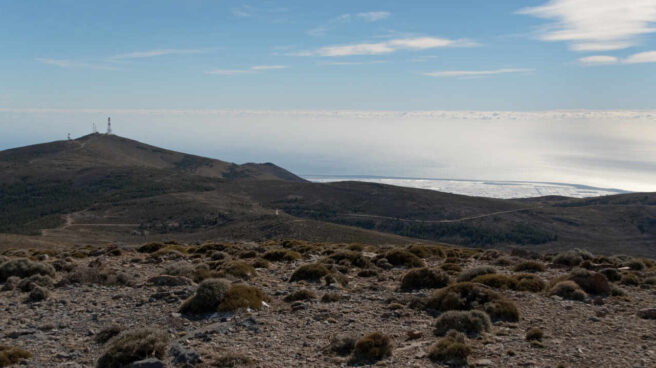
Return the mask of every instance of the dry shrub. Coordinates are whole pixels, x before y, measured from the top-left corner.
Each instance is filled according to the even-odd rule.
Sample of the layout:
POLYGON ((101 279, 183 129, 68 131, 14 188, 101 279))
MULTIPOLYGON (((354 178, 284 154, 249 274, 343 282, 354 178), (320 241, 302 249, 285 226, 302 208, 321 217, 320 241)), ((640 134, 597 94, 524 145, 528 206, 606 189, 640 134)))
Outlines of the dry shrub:
POLYGON ((551 288, 550 293, 552 295, 557 295, 565 299, 573 300, 584 301, 587 296, 587 294, 580 288, 578 284, 572 281, 562 281, 557 283, 551 288))
POLYGON ((460 282, 469 281, 481 275, 492 274, 496 274, 496 269, 490 266, 479 266, 465 271, 458 275, 457 280, 460 282))
POLYGON ((512 302, 507 300, 497 293, 485 286, 480 284, 468 282, 462 282, 444 288, 437 291, 425 301, 425 309, 443 312, 451 310, 466 310, 477 309, 486 311, 493 321, 501 320, 510 321, 517 321, 519 317, 518 311, 512 302))
POLYGON ((450 263, 446 262, 448 263, 443 263, 440 267, 442 270, 450 274, 456 274, 461 272, 463 268, 459 265, 455 263, 450 263))
POLYGON ((360 277, 376 277, 379 275, 378 272, 374 269, 365 269, 361 270, 356 274, 360 277))
POLYGON ((290 278, 290 282, 298 281, 302 280, 314 282, 318 281, 323 277, 330 274, 330 271, 323 265, 319 263, 315 263, 313 264, 306 264, 301 266, 294 271, 290 278))
POLYGON ((323 303, 328 303, 341 301, 342 297, 340 294, 337 293, 327 293, 323 295, 320 301, 323 303))
POLYGON ((53 285, 53 280, 48 276, 41 275, 37 274, 23 279, 19 282, 17 286, 21 291, 26 292, 33 290, 36 286, 40 286, 46 288, 51 288, 53 285))
POLYGON ((165 331, 152 328, 142 328, 140 329, 125 331, 110 340, 103 354, 99 359, 97 363, 97 368, 120 368, 133 362, 153 357, 160 359, 164 359, 169 342, 169 336, 165 331))
POLYGON ((638 276, 635 273, 631 272, 627 272, 622 275, 620 282, 622 285, 633 286, 637 286, 640 284, 640 280, 638 276))
POLYGON ((0 265, 0 282, 4 282, 8 277, 15 276, 22 278, 29 277, 36 274, 54 277, 55 271, 51 265, 45 263, 35 262, 25 258, 19 258, 17 259, 12 259, 1 264, 0 265))
POLYGON ((357 251, 341 250, 329 256, 329 258, 335 262, 343 265, 361 268, 368 268, 372 266, 370 259, 364 256, 361 252, 357 251))
POLYGON ((410 252, 421 258, 427 258, 434 257, 445 258, 446 254, 442 247, 434 245, 415 244, 407 248, 409 252, 410 252))
POLYGON ((610 281, 613 282, 620 281, 622 277, 622 275, 620 271, 615 268, 605 268, 598 271, 602 274, 610 281))
POLYGON ((251 264, 254 268, 262 268, 266 269, 270 268, 271 265, 269 261, 265 259, 261 258, 258 257, 253 260, 251 264))
POLYGON ((545 281, 539 277, 535 275, 531 274, 518 274, 513 276, 513 277, 516 282, 516 286, 515 290, 519 291, 540 292, 545 289, 547 285, 545 281))
POLYGON ((414 254, 404 249, 392 249, 384 254, 384 256, 378 258, 386 258, 390 264, 396 267, 405 267, 409 268, 420 267, 424 267, 425 263, 418 257, 414 254))
POLYGON ((472 350, 466 339, 465 335, 456 331, 449 331, 445 337, 440 339, 437 343, 430 347, 428 355, 429 359, 434 362, 441 363, 452 366, 462 366, 467 364, 467 357, 471 354, 472 350))
POLYGON ((524 338, 528 341, 540 341, 544 338, 544 333, 542 329, 538 327, 533 327, 529 329, 528 329, 524 338))
POLYGON ((228 368, 251 367, 255 367, 256 361, 249 357, 243 354, 234 353, 230 353, 214 359, 212 362, 205 366, 198 366, 201 367, 207 367, 228 368))
POLYGON ((50 292, 46 289, 40 286, 37 285, 33 286, 33 287, 25 300, 26 303, 29 303, 42 301, 48 299, 50 295, 50 292))
POLYGON ((256 272, 253 266, 246 262, 242 261, 231 261, 226 264, 222 269, 224 273, 241 279, 248 280, 255 276, 256 276, 256 272))
POLYGON ((4 345, 0 345, 0 367, 6 367, 11 365, 16 364, 22 361, 30 358, 33 355, 27 351, 20 348, 12 347, 4 345))
POLYGON ((515 290, 517 287, 517 281, 513 278, 509 276, 500 274, 486 274, 475 277, 471 282, 478 283, 494 288, 499 289, 508 289, 515 290))
POLYGON ((257 288, 244 284, 234 284, 227 292, 223 300, 218 306, 218 310, 222 312, 233 312, 240 309, 249 308, 259 310, 262 306, 262 302, 267 299, 263 292, 257 288))
POLYGON ((102 267, 98 268, 93 265, 87 266, 79 266, 62 278, 58 285, 77 284, 95 284, 107 286, 129 286, 133 284, 133 279, 126 273, 102 267))
POLYGON ((326 349, 328 352, 336 354, 340 356, 346 356, 350 354, 353 350, 355 346, 356 342, 356 338, 348 335, 338 335, 331 337, 329 346, 326 349))
POLYGON ((478 336, 480 333, 490 331, 491 323, 489 316, 484 312, 478 310, 466 311, 460 311, 452 310, 442 314, 436 319, 434 333, 438 336, 443 336, 450 330, 455 330, 472 337, 478 336))
POLYGON ((316 295, 311 291, 306 289, 301 289, 303 290, 298 290, 292 293, 287 295, 283 300, 286 302, 290 303, 295 301, 304 300, 312 300, 316 299, 316 295))
POLYGON ((350 361, 352 364, 369 363, 374 363, 392 355, 392 350, 391 339, 387 336, 379 332, 373 332, 357 340, 354 347, 350 361))
POLYGON ((231 286, 229 280, 219 279, 206 279, 200 283, 194 295, 183 303, 179 309, 180 313, 193 314, 216 312, 220 304, 223 302, 226 295, 231 286))
POLYGON ((425 268, 420 268, 412 269, 405 273, 401 280, 401 290, 407 291, 423 289, 430 289, 441 288, 447 286, 449 282, 449 278, 447 274, 441 271, 423 267, 425 268))
POLYGON ((297 252, 286 249, 274 249, 270 250, 263 254, 262 258, 266 259, 266 260, 274 262, 289 262, 301 259, 301 255, 297 252))
POLYGON ((545 265, 541 262, 537 261, 525 261, 516 265, 513 269, 513 271, 518 272, 544 272, 546 269, 545 265))
POLYGON ((602 274, 600 273, 582 269, 574 269, 567 277, 567 279, 575 282, 587 293, 595 295, 608 295, 610 292, 610 285, 607 278, 602 274))
POLYGON ((120 326, 116 325, 111 325, 107 327, 106 327, 101 330, 96 334, 94 339, 97 343, 102 344, 104 344, 114 337, 121 333, 123 330, 120 326))

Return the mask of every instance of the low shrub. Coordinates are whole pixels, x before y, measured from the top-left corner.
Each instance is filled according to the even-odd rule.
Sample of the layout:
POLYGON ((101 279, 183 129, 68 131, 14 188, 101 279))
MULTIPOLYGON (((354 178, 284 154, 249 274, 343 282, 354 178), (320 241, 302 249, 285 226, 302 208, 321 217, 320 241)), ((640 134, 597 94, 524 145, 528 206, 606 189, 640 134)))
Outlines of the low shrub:
POLYGON ((574 252, 568 251, 566 252, 562 252, 558 254, 552 259, 552 263, 556 265, 564 266, 569 267, 574 267, 579 265, 583 261, 582 257, 574 252))
POLYGON ((458 275, 457 280, 459 282, 469 281, 480 275, 492 274, 496 273, 496 269, 490 266, 479 266, 465 271, 458 275))
POLYGON ((210 363, 210 367, 230 368, 247 367, 255 367, 256 361, 249 357, 243 354, 234 353, 230 353, 213 359, 212 363, 210 363))
POLYGON ((328 257, 335 262, 345 266, 349 266, 361 268, 368 268, 372 266, 371 260, 363 255, 361 252, 357 251, 342 250, 336 252, 328 257))
POLYGON ((567 280, 556 283, 550 290, 550 294, 559 296, 565 299, 583 301, 586 299, 587 295, 579 286, 578 284, 572 281, 567 280))
POLYGON ((371 277, 376 277, 379 275, 377 271, 374 269, 364 269, 362 270, 361 270, 356 274, 360 277, 366 277, 364 278, 371 277))
POLYGON ((392 348, 391 339, 387 336, 379 332, 373 332, 357 340, 354 346, 350 361, 352 364, 367 363, 374 363, 392 355, 392 348))
POLYGON ((7 346, 5 345, 0 345, 0 367, 5 367, 16 364, 22 361, 30 358, 33 355, 27 351, 20 348, 7 346))
POLYGON ((450 274, 456 274, 462 271, 462 267, 459 265, 455 263, 443 263, 440 267, 442 270, 450 274))
POLYGON ((137 252, 142 253, 153 253, 165 247, 166 245, 162 243, 149 243, 141 246, 137 248, 137 252))
POLYGON ((446 336, 441 339, 429 349, 428 358, 434 362, 454 366, 463 366, 467 364, 467 357, 471 354, 472 350, 466 339, 465 335, 456 331, 449 331, 446 336))
POLYGON ((316 299, 316 295, 311 291, 306 289, 301 289, 303 290, 298 290, 292 293, 287 295, 283 300, 286 302, 290 303, 295 301, 304 300, 311 300, 316 299))
POLYGON ((607 278, 602 274, 597 272, 581 269, 574 269, 567 277, 567 279, 573 281, 579 285, 586 293, 596 295, 608 295, 610 292, 610 285, 607 278))
POLYGON ((485 286, 480 284, 469 282, 460 282, 437 291, 426 300, 425 307, 428 310, 433 310, 441 312, 452 310, 466 310, 477 309, 486 311, 493 321, 501 320, 512 321, 517 321, 519 317, 517 309, 512 302, 507 300, 497 293, 485 286))
POLYGON ((19 258, 17 259, 12 259, 1 264, 0 265, 0 282, 4 282, 8 277, 15 276, 20 278, 24 278, 39 274, 54 277, 55 271, 51 265, 44 263, 32 261, 26 258, 19 258))
POLYGON ((37 285, 33 286, 33 287, 25 300, 26 303, 39 302, 48 299, 50 296, 50 292, 45 288, 37 285))
POLYGON ((246 262, 242 261, 230 261, 222 268, 222 272, 229 275, 246 280, 248 280, 255 276, 256 276, 256 272, 253 266, 246 262))
POLYGON ((280 248, 282 249, 276 249, 270 250, 263 254, 262 258, 272 262, 289 262, 301 259, 301 255, 297 252, 291 250, 280 248))
POLYGON ((434 245, 415 244, 407 248, 408 251, 412 253, 421 258, 427 258, 434 257, 445 258, 446 254, 442 248, 442 247, 434 245))
POLYGON ((453 310, 443 313, 436 319, 434 333, 438 336, 443 336, 450 330, 455 330, 472 337, 478 336, 480 333, 490 331, 491 323, 489 316, 484 312, 478 310, 466 311, 459 311, 453 310))
POLYGON ((126 273, 102 267, 96 267, 91 264, 87 266, 79 266, 62 278, 58 285, 77 284, 94 284, 108 286, 131 286, 134 282, 131 276, 126 273))
POLYGON ((106 327, 101 330, 96 334, 94 339, 97 343, 102 344, 104 344, 114 337, 121 333, 123 330, 120 326, 116 325, 111 325, 107 327, 106 327))
POLYGON ((516 265, 513 269, 513 271, 518 272, 544 272, 546 269, 545 265, 541 262, 537 261, 525 261, 516 265))
POLYGON ((244 284, 234 284, 227 292, 223 300, 218 306, 218 310, 222 312, 233 312, 240 309, 249 308, 257 310, 261 309, 263 301, 267 299, 263 292, 258 288, 244 284))
POLYGON ((634 259, 624 264, 625 267, 629 267, 632 270, 637 271, 641 271, 645 269, 646 269, 646 267, 644 263, 640 260, 636 259, 634 259))
POLYGON ((524 338, 528 341, 540 341, 543 339, 544 333, 542 329, 537 327, 533 327, 529 329, 528 329, 524 338))
POLYGON ((495 321, 499 321, 516 322, 519 320, 519 312, 515 304, 509 300, 501 298, 487 303, 483 306, 484 311, 495 321))
POLYGON ((179 309, 180 313, 189 314, 195 314, 215 312, 217 311, 219 305, 223 302, 226 295, 231 286, 229 280, 219 279, 206 279, 200 283, 194 295, 183 303, 179 309))
POLYGON ((449 278, 447 274, 441 271, 423 267, 425 268, 420 268, 412 269, 405 273, 401 280, 401 290, 408 291, 412 290, 441 288, 447 286, 449 282, 449 278))
POLYGON ((325 293, 320 300, 323 303, 339 302, 342 298, 342 296, 340 294, 336 293, 325 293))
POLYGON ((352 353, 356 343, 356 338, 349 335, 338 335, 334 336, 330 339, 330 343, 326 349, 328 352, 333 353, 340 356, 347 356, 352 353))
POLYGON ((513 276, 513 277, 516 282, 516 286, 515 290, 519 291, 540 292, 545 289, 547 285, 545 281, 539 277, 535 275, 531 274, 518 274, 513 276))
POLYGON ((153 357, 160 359, 164 359, 169 342, 169 336, 165 331, 151 328, 144 328, 133 330, 125 331, 110 340, 103 354, 99 359, 96 366, 98 368, 120 368, 133 362, 153 357))
POLYGON ((486 274, 475 277, 471 282, 478 283, 494 288, 499 289, 508 289, 515 290, 517 287, 517 283, 515 279, 509 276, 500 274, 486 274))
POLYGON ((258 257, 253 260, 251 264, 254 268, 262 268, 266 269, 270 268, 271 265, 269 261, 265 259, 261 258, 258 257))
POLYGON ((620 281, 622 277, 622 275, 620 271, 615 268, 605 268, 598 271, 602 274, 610 281, 613 282, 620 281))
POLYGON ((636 274, 632 272, 627 272, 622 275, 620 282, 622 285, 633 286, 637 286, 640 284, 640 280, 636 274))
POLYGON ((53 286, 53 280, 48 276, 37 274, 23 279, 19 282, 17 286, 20 290, 24 292, 28 292, 32 290, 36 286, 40 286, 45 288, 49 288, 53 286))
POLYGON ((312 264, 306 264, 301 266, 294 271, 290 278, 290 282, 298 281, 302 280, 316 282, 320 280, 323 277, 330 274, 330 272, 324 265, 317 263, 312 264))
POLYGON ((396 267, 404 267, 411 268, 420 267, 424 267, 425 263, 419 257, 412 253, 404 249, 392 249, 384 254, 384 258, 386 258, 390 264, 396 267))

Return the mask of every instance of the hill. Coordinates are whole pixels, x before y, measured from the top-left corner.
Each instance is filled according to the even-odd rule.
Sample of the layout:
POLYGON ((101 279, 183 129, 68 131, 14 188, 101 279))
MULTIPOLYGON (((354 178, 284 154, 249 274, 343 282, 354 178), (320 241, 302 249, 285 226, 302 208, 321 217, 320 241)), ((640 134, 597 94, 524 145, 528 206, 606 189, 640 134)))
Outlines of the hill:
POLYGON ((0 232, 9 244, 105 243, 112 242, 137 243, 156 240, 201 241, 212 239, 237 239, 261 241, 268 239, 296 238, 314 241, 384 243, 402 243, 411 241, 442 242, 471 246, 504 248, 519 246, 531 251, 558 251, 575 247, 588 249, 597 253, 656 256, 656 195, 648 193, 628 194, 582 199, 555 197, 509 200, 465 196, 433 191, 362 182, 316 183, 309 182, 273 164, 237 164, 167 150, 117 136, 93 134, 75 140, 55 142, 13 149, 0 152, 0 232))

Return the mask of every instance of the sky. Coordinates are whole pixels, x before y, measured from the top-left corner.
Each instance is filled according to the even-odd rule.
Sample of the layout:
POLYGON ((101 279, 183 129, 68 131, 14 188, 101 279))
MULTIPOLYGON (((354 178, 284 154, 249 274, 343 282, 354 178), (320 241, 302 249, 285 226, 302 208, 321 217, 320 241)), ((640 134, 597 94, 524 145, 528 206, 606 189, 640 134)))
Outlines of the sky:
POLYGON ((375 175, 475 179, 559 181, 656 192, 656 112, 656 0, 591 0, 329 1, 258 1, 226 0, 148 1, 0 0, 0 149, 64 138, 69 131, 75 137, 89 132, 92 121, 101 126, 108 115, 114 118, 117 134, 176 149, 239 162, 272 161, 302 174, 375 175))

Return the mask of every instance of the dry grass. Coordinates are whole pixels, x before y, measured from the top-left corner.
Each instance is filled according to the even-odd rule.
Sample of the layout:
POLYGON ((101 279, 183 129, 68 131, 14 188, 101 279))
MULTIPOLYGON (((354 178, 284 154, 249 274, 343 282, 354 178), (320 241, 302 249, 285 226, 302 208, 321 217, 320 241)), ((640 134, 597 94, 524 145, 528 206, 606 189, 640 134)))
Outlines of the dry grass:
POLYGON ((165 331, 152 328, 144 328, 133 330, 125 331, 110 340, 103 354, 99 359, 97 363, 97 368, 120 368, 132 362, 152 357, 160 359, 164 359, 169 342, 169 336, 165 331))
POLYGON ((353 364, 372 364, 392 355, 392 350, 391 339, 387 336, 379 332, 373 332, 357 340, 354 346, 350 361, 353 364))
POLYGON ((6 367, 11 365, 16 364, 22 361, 31 358, 32 354, 25 350, 19 348, 2 345, 0 345, 0 367, 6 367))
POLYGON ((423 267, 425 268, 418 268, 410 270, 404 274, 401 280, 401 290, 407 291, 423 289, 430 289, 441 288, 447 286, 449 282, 449 277, 445 272, 423 267))
POLYGON ((484 312, 476 310, 468 311, 453 311, 448 311, 442 314, 436 319, 434 333, 438 336, 443 336, 450 330, 455 330, 463 333, 471 337, 477 337, 480 333, 490 331, 491 323, 489 316, 484 312))

